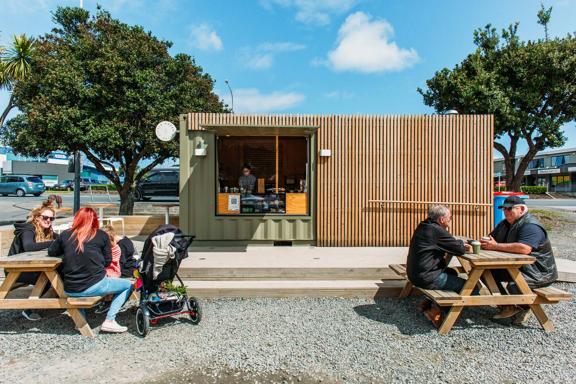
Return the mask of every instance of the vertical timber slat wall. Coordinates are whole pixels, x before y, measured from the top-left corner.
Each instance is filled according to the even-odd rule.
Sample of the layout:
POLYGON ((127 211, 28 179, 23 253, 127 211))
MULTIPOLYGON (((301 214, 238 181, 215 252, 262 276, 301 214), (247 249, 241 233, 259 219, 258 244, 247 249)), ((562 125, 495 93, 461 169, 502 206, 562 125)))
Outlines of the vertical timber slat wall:
MULTIPOLYGON (((427 210, 429 201, 471 204, 449 205, 453 212, 452 233, 478 238, 488 232, 492 225, 493 215, 491 206, 478 204, 492 204, 492 173, 493 117, 488 115, 411 116, 267 115, 202 114, 187 114, 187 122, 180 125, 192 131, 203 130, 211 126, 276 127, 317 127, 315 150, 331 149, 331 157, 318 157, 318 153, 311 153, 317 159, 316 182, 315 210, 316 242, 317 246, 406 246, 416 225, 426 217, 427 210), (379 204, 372 200, 399 201, 379 204)), ((193 196, 182 188, 187 214, 193 214, 193 196)), ((180 174, 184 185, 192 173, 189 169, 183 169, 180 174)), ((180 164, 190 167, 190 160, 182 158, 180 164)), ((181 132, 181 140, 191 140, 187 134, 181 132)), ((187 150, 181 153, 189 157, 193 151, 187 150)))

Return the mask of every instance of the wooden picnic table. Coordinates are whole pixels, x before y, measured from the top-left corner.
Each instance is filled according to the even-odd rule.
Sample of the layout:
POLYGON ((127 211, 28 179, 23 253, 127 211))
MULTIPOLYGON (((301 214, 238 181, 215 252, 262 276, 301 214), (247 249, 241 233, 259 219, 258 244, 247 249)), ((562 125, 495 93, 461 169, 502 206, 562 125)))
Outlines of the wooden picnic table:
POLYGON ((89 207, 94 209, 98 209, 98 217, 100 222, 102 223, 104 218, 104 208, 113 208, 117 206, 117 204, 113 203, 92 203, 90 204, 86 204, 85 207, 89 207))
POLYGON ((94 335, 90 327, 80 309, 90 308, 103 298, 99 296, 76 298, 66 296, 63 283, 56 270, 61 263, 61 258, 47 256, 47 251, 40 251, 36 252, 27 252, 7 257, 0 257, 0 268, 4 268, 8 273, 0 287, 0 309, 67 309, 81 335, 93 337, 94 335), (40 275, 28 298, 9 298, 9 292, 15 287, 17 279, 22 272, 40 272, 40 275), (49 282, 56 296, 55 298, 48 294, 40 296, 49 282))
POLYGON ((165 224, 169 224, 170 222, 170 208, 175 207, 177 207, 181 204, 177 203, 163 203, 161 204, 151 204, 154 206, 161 207, 165 208, 165 224))
MULTIPOLYGON (((552 287, 539 288, 531 290, 519 269, 524 265, 535 263, 536 259, 532 256, 494 251, 481 250, 479 254, 465 254, 457 257, 462 267, 461 271, 467 274, 468 278, 461 291, 457 292, 423 289, 418 288, 421 292, 433 300, 441 307, 446 306, 451 308, 437 331, 441 334, 445 334, 449 332, 465 307, 470 306, 513 305, 527 305, 535 316, 545 331, 549 332, 555 329, 540 304, 554 304, 560 301, 571 300, 572 294, 552 287), (514 294, 502 295, 492 274, 492 270, 504 270, 508 271, 511 281, 515 282, 521 294, 514 294), (474 289, 481 281, 486 287, 480 290, 479 295, 471 295, 474 289)), ((407 297, 414 286, 408 280, 399 297, 407 297)), ((390 265, 391 268, 399 274, 405 276, 405 265, 390 265)))

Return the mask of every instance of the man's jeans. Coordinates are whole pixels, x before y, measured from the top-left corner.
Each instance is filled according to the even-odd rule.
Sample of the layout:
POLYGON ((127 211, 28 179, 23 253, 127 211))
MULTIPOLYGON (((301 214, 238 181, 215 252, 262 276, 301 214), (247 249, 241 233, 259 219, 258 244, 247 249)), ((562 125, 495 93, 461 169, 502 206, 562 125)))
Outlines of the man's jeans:
POLYGON ((112 301, 106 317, 107 320, 115 320, 115 318, 122 306, 128 299, 132 291, 132 285, 130 281, 126 279, 105 277, 99 282, 81 292, 64 292, 71 297, 85 297, 98 296, 115 295, 112 301))
MULTIPOLYGON (((466 282, 466 280, 459 277, 454 270, 449 268, 444 270, 435 280, 432 284, 432 287, 429 289, 442 290, 446 290, 455 292, 460 293, 466 282)), ((472 292, 472 295, 478 295, 480 290, 476 286, 472 292)))

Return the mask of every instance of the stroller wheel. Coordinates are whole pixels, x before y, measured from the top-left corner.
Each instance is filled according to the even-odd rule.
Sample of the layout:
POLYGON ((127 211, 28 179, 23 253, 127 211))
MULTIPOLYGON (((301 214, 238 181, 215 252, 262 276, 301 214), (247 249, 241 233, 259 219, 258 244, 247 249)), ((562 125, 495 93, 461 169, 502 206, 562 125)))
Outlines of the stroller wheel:
POLYGON ((194 297, 190 297, 188 300, 188 308, 190 312, 189 316, 193 324, 196 325, 199 323, 202 317, 202 308, 200 303, 198 299, 194 297))
POLYGON ((142 309, 142 307, 139 307, 136 312, 136 323, 137 331, 140 336, 145 337, 150 333, 151 326, 150 325, 150 321, 149 314, 142 309))

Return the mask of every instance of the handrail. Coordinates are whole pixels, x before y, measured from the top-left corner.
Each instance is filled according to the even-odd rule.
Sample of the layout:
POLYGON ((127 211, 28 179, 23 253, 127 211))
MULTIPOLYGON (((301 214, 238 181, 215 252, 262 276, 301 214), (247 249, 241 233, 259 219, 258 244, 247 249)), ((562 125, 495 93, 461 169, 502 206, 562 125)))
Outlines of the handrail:
POLYGON ((417 201, 395 200, 369 200, 369 203, 378 203, 382 205, 385 204, 399 204, 397 203, 406 204, 436 204, 453 205, 476 206, 492 206, 493 204, 486 203, 464 202, 450 202, 428 201, 417 201))

